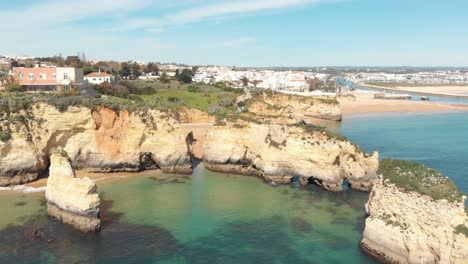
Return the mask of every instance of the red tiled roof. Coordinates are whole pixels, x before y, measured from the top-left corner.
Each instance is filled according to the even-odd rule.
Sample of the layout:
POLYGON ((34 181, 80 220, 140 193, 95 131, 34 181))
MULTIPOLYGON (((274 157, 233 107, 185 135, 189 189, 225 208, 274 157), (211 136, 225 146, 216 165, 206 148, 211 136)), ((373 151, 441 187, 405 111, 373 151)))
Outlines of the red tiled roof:
POLYGON ((103 72, 93 72, 91 73, 90 73, 84 76, 85 77, 109 77, 113 75, 103 72))

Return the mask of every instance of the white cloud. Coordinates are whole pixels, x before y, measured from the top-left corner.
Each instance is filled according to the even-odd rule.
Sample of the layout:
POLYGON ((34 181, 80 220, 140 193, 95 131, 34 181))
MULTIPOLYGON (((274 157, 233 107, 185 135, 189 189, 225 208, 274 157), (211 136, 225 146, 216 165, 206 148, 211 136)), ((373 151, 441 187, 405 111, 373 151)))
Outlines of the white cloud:
POLYGON ((239 47, 244 46, 249 44, 253 44, 257 42, 257 39, 253 37, 240 37, 238 38, 230 39, 219 43, 217 46, 226 47, 239 47))
POLYGON ((15 21, 11 26, 20 25, 52 25, 58 23, 62 23, 81 20, 102 15, 102 16, 106 17, 110 14, 128 13, 140 9, 144 8, 153 2, 149 0, 91 0, 59 1, 55 0, 54 1, 40 2, 36 4, 18 9, 6 10, 0 11, 0 15, 3 21, 15 21))
POLYGON ((209 2, 210 3, 194 6, 192 5, 181 11, 168 14, 155 18, 131 19, 117 25, 110 30, 115 31, 122 31, 142 29, 153 31, 160 31, 162 27, 180 24, 185 24, 203 21, 209 19, 213 19, 227 16, 240 15, 264 11, 316 3, 336 1, 337 0, 227 0, 219 1, 209 2))

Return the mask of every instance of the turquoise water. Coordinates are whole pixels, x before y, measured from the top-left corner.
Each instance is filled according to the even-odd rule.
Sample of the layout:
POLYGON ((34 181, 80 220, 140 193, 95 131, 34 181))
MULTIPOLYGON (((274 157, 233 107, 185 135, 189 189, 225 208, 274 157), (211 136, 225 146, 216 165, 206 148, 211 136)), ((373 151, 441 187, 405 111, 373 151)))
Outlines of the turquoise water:
POLYGON ((84 235, 45 216, 42 194, 27 195, 21 194, 0 194, 1 212, 8 211, 10 223, 3 223, 0 232, 0 263, 216 263, 376 263, 361 252, 358 246, 365 216, 364 206, 368 194, 353 191, 337 194, 327 192, 316 186, 297 188, 290 186, 273 187, 254 177, 220 174, 207 171, 202 166, 198 166, 191 177, 162 175, 155 173, 154 177, 138 177, 113 183, 99 183, 98 188, 104 200, 104 208, 102 213, 103 227, 101 233, 84 235))
POLYGON ((439 114, 409 114, 361 115, 344 119, 338 131, 368 151, 379 151, 380 157, 390 157, 408 160, 414 160, 439 170, 454 181, 463 192, 468 193, 468 113, 441 113, 439 114))
MULTIPOLYGON (((99 234, 83 234, 46 217, 43 193, 28 194, 0 192, 0 211, 4 212, 0 218, 0 263, 352 263, 376 263, 373 259, 363 254, 358 247, 364 225, 366 193, 348 191, 337 194, 324 191, 316 186, 297 188, 290 186, 275 187, 265 184, 259 178, 215 173, 206 170, 201 166, 197 166, 192 176, 170 176, 156 172, 150 176, 140 176, 106 182, 98 182, 98 189, 104 201, 102 212, 103 228, 99 234)), ((436 168, 452 178, 464 192, 468 192, 468 115, 451 113, 432 115, 374 115, 347 117, 337 129, 368 151, 378 150, 381 156, 415 160, 436 168)))

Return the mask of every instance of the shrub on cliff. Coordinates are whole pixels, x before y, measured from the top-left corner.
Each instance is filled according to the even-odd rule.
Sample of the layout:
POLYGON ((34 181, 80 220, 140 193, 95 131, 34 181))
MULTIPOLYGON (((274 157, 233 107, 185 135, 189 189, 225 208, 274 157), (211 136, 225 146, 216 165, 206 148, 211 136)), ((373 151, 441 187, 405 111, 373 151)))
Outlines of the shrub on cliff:
POLYGON ((406 191, 413 191, 430 197, 435 200, 445 199, 451 202, 460 201, 463 193, 459 192, 455 184, 450 179, 439 172, 416 162, 391 159, 383 159, 379 165, 378 173, 382 175, 384 179, 394 184, 398 187, 406 191))
POLYGON ((466 236, 467 238, 468 236, 468 227, 462 224, 458 225, 455 229, 455 233, 458 234, 462 234, 466 236))
POLYGON ((9 130, 1 130, 0 133, 0 141, 5 142, 6 142, 11 139, 11 131, 9 130))
POLYGON ((124 97, 129 94, 128 88, 124 86, 119 84, 113 84, 105 82, 96 86, 95 87, 95 88, 99 93, 104 94, 116 96, 120 97, 124 97))

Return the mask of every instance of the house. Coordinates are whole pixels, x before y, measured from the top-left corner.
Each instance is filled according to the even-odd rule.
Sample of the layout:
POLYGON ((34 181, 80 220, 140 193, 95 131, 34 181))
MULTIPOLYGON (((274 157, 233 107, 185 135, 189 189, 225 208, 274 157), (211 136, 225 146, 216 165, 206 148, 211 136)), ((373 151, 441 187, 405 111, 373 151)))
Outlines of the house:
POLYGON ((99 69, 99 72, 93 72, 88 74, 84 76, 84 80, 92 84, 100 84, 106 82, 110 83, 113 79, 113 75, 103 72, 102 73, 99 69))
POLYGON ((68 67, 43 67, 37 66, 33 68, 17 67, 13 67, 11 73, 18 80, 20 85, 24 87, 26 91, 46 91, 50 92, 63 90, 66 91, 70 90, 72 86, 77 86, 81 89, 84 88, 83 69, 68 67))

